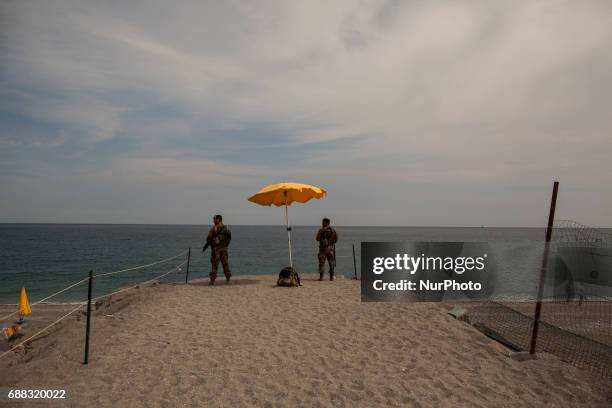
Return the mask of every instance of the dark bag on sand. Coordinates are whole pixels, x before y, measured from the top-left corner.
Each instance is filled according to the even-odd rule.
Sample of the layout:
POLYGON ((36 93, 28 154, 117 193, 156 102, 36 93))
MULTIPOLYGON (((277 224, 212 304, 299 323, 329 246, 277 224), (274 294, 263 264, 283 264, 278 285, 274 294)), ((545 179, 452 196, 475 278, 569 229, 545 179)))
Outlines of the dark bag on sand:
POLYGON ((301 286, 299 275, 293 268, 289 267, 285 267, 280 271, 278 280, 277 281, 277 285, 279 286, 292 287, 297 286, 301 286))

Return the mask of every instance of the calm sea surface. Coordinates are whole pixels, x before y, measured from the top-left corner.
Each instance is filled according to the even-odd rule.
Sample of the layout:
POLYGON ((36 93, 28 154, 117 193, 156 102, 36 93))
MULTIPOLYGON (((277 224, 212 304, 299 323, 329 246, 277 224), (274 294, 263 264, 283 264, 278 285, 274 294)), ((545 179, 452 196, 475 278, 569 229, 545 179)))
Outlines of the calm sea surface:
MULTIPOLYGON (((209 226, 199 225, 100 225, 72 224, 0 224, 0 303, 17 303, 21 286, 27 287, 29 299, 33 302, 86 277, 90 268, 96 274, 133 267, 172 256, 188 248, 192 248, 190 278, 207 277, 210 270, 209 251, 203 256, 200 252, 209 226)), ((340 238, 337 247, 337 272, 347 276, 353 276, 352 244, 356 245, 358 274, 360 241, 443 241, 542 242, 544 237, 544 229, 536 228, 431 228, 409 227, 336 227, 340 238)), ((230 266, 235 277, 242 275, 275 274, 289 263, 285 226, 230 226, 233 235, 230 247, 230 266)), ((294 226, 292 234, 294 264, 300 272, 317 272, 317 245, 314 239, 318 227, 294 226)), ((141 282, 166 272, 186 259, 186 255, 172 261, 139 270, 97 279, 94 286, 94 295, 101 295, 132 282, 141 282)), ((53 302, 86 300, 87 287, 84 283, 56 297, 53 302)), ((170 274, 163 281, 184 281, 184 266, 182 271, 170 274)))

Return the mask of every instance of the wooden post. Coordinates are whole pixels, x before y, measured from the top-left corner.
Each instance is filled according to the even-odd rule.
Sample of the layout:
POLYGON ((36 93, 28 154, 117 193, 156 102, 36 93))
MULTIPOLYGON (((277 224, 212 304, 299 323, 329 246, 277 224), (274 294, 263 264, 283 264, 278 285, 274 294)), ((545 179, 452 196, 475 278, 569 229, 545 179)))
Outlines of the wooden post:
POLYGON ((357 280, 358 280, 357 273, 356 263, 355 248, 354 243, 352 246, 353 255, 354 271, 354 279, 357 280))
POLYGON ((187 264, 186 271, 185 283, 187 284, 188 282, 188 275, 189 271, 190 263, 191 247, 189 247, 188 254, 187 264))
POLYGON ((529 354, 534 354, 536 349, 537 337, 539 325, 544 288, 546 271, 547 269, 549 250, 552 233, 556 204, 559 182, 555 181, 554 183, 550 207, 548 223, 546 234, 546 239, 543 256, 538 290, 538 294, 534 316, 534 320, 529 354))
POLYGON ((84 360, 84 364, 88 364, 89 349, 90 337, 90 324, 91 310, 92 290, 93 274, 93 270, 90 270, 89 274, 88 289, 87 317, 86 320, 86 334, 85 343, 84 360))

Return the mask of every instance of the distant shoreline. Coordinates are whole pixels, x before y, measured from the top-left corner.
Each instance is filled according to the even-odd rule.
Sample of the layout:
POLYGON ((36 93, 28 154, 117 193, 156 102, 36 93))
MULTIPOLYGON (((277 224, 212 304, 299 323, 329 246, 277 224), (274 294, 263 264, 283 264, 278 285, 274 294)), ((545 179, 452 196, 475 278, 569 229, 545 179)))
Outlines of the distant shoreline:
MULTIPOLYGON (((0 222, 0 226, 59 226, 63 225, 70 226, 152 226, 187 227, 191 226, 196 227, 206 227, 211 224, 184 224, 178 223, 174 224, 158 223, 94 223, 72 222, 0 222)), ((471 226, 444 226, 434 225, 432 226, 420 225, 347 225, 336 224, 335 227, 340 228, 366 228, 370 229, 378 228, 401 229, 409 228, 414 229, 509 229, 531 229, 535 230, 546 229, 546 225, 538 226, 493 226, 489 225, 471 226)), ((285 225, 279 224, 235 224, 229 223, 227 224, 236 227, 282 227, 285 225)), ((321 226, 318 224, 306 225, 298 224, 294 224, 290 227, 297 228, 315 228, 321 226)), ((590 228, 605 230, 612 230, 612 226, 597 226, 589 225, 590 228)))
MULTIPOLYGON (((81 225, 85 226, 89 225, 102 226, 183 226, 206 227, 210 224, 175 224, 153 223, 91 223, 69 222, 0 222, 0 226, 5 225, 72 225, 77 226, 81 225)), ((458 229, 471 228, 477 229, 482 228, 517 229, 545 229, 545 226, 514 227, 500 226, 408 226, 386 225, 335 225, 335 227, 342 228, 405 228, 426 229, 437 228, 441 229, 456 228, 458 229)), ((236 227, 279 227, 284 225, 278 224, 229 224, 236 227)), ((308 225, 301 225, 295 224, 290 227, 306 227, 310 228, 319 226, 318 224, 308 225)), ((612 227, 592 227, 603 229, 612 229, 612 227)))

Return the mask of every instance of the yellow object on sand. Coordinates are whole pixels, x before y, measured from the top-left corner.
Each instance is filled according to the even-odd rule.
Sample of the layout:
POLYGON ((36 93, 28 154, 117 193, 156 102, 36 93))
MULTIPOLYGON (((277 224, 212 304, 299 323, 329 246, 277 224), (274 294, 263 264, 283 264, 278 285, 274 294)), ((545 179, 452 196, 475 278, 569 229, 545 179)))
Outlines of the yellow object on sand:
POLYGON ((28 300, 25 288, 24 289, 22 286, 20 295, 19 308, 18 312, 20 316, 27 316, 31 315, 31 309, 28 300))
POLYGON ((2 328, 2 337, 3 337, 8 341, 12 339, 14 337, 20 332, 21 328, 19 325, 12 325, 14 326, 10 326, 7 328, 2 328))
POLYGON ((305 203, 313 198, 319 199, 324 197, 328 193, 325 189, 311 185, 298 183, 286 182, 267 186, 247 199, 250 201, 261 205, 268 206, 274 205, 277 206, 285 206, 286 226, 287 226, 290 266, 293 267, 292 261, 290 228, 288 220, 288 206, 294 202, 305 203))
POLYGON ((312 185, 297 183, 286 182, 270 185, 265 187, 255 194, 247 199, 250 201, 262 205, 268 206, 273 205, 278 206, 289 205, 294 202, 304 203, 313 198, 319 199, 323 197, 327 194, 326 190, 312 185))

